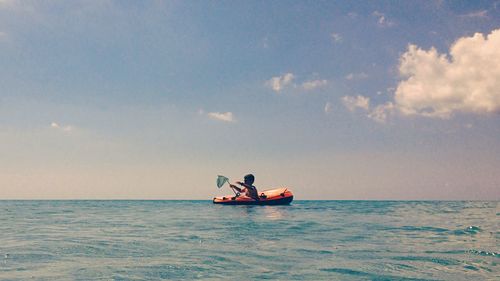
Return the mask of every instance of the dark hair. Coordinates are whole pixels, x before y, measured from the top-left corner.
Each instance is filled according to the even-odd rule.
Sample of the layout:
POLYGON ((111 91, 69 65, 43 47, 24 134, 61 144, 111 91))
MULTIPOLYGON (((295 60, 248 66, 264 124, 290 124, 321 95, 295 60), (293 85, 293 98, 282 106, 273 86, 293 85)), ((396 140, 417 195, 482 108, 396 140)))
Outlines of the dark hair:
POLYGON ((248 174, 244 176, 244 180, 245 184, 253 185, 251 184, 253 184, 255 179, 254 175, 250 174, 248 174))

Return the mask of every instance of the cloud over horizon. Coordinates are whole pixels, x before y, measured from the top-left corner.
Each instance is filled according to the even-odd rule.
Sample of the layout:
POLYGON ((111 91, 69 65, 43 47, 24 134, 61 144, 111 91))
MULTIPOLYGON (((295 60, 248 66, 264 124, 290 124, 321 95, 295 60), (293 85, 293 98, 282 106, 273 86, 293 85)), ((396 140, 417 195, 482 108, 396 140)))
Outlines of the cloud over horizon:
POLYGON ((69 132, 75 129, 74 128, 74 127, 70 125, 67 125, 63 126, 55 122, 52 122, 50 125, 50 127, 56 129, 61 130, 65 132, 69 132))
POLYGON ((223 112, 225 113, 217 112, 210 112, 206 114, 208 115, 208 117, 215 120, 227 122, 236 122, 236 121, 232 112, 223 112))
POLYGON ((325 114, 329 114, 332 110, 332 104, 329 102, 327 102, 324 107, 324 110, 325 114))
POLYGON ((266 81, 266 85, 268 86, 274 91, 278 93, 284 89, 287 85, 291 84, 293 80, 295 77, 293 73, 286 73, 285 75, 272 77, 270 80, 266 81))
POLYGON ((482 114, 500 113, 500 29, 496 29, 489 34, 476 33, 469 37, 461 37, 450 47, 449 54, 441 54, 433 47, 427 51, 410 43, 405 53, 401 54, 399 65, 399 73, 403 79, 396 86, 393 99, 370 108, 368 97, 360 96, 343 96, 342 101, 351 112, 357 108, 361 108, 368 112, 368 117, 378 122, 384 123, 389 114, 399 113, 403 116, 420 116, 433 118, 448 119, 457 113, 482 114))
POLYGON ((427 51, 413 45, 409 45, 408 49, 400 58, 399 72, 405 79, 397 85, 394 98, 395 107, 404 115, 417 115, 441 118, 450 118, 454 113, 459 112, 480 114, 500 112, 500 28, 485 36, 481 33, 477 33, 470 37, 463 37, 457 40, 450 48, 449 56, 439 53, 434 47, 427 51))
POLYGON ((374 11, 372 14, 373 16, 377 18, 377 22, 380 27, 391 27, 395 25, 396 24, 392 21, 387 19, 386 15, 385 14, 378 11, 374 11))
POLYGON ((333 42, 340 43, 344 40, 343 39, 342 36, 338 33, 332 33, 330 34, 331 38, 335 41, 333 42))
POLYGON ((347 80, 360 80, 365 79, 369 77, 365 72, 362 72, 358 73, 350 73, 344 77, 347 80))
POLYGON ((301 84, 302 88, 307 91, 312 90, 325 86, 328 82, 328 81, 324 79, 322 80, 316 80, 306 81, 301 84))
POLYGON ((345 96, 341 98, 342 102, 347 109, 352 112, 356 110, 358 108, 366 110, 369 110, 370 104, 370 99, 361 95, 359 95, 355 97, 353 96, 345 96))

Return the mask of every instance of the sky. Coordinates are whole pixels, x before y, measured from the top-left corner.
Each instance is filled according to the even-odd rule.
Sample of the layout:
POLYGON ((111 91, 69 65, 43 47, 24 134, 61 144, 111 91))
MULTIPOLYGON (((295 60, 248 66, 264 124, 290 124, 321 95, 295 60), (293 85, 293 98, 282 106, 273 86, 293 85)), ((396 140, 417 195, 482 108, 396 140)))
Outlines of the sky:
POLYGON ((228 188, 217 189, 215 182, 218 174, 238 182, 246 173, 254 173, 258 190, 286 186, 293 191, 296 199, 500 200, 500 1, 70 1, 22 1, 0 0, 0 199, 210 199, 214 196, 231 193, 228 188))

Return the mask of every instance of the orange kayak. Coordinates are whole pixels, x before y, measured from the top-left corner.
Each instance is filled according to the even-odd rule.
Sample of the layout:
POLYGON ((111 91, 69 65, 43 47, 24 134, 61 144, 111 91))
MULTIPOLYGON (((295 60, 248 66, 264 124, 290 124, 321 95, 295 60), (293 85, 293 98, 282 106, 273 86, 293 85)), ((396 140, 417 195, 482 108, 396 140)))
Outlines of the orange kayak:
POLYGON ((212 200, 214 204, 239 205, 286 205, 291 203, 293 199, 293 193, 287 188, 277 188, 263 191, 259 193, 260 200, 255 200, 242 194, 238 196, 234 195, 228 195, 220 197, 216 197, 212 200))

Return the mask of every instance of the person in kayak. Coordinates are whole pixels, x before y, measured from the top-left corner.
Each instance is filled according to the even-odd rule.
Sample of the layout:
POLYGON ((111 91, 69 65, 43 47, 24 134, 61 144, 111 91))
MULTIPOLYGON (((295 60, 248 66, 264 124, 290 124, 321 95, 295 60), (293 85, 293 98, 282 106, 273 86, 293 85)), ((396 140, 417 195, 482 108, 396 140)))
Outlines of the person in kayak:
POLYGON ((245 195, 257 201, 261 200, 260 199, 256 188, 253 184, 255 179, 254 175, 250 174, 248 174, 244 176, 244 182, 235 182, 238 184, 242 186, 244 188, 240 188, 235 185, 231 184, 230 185, 231 187, 239 192, 245 192, 245 195))

